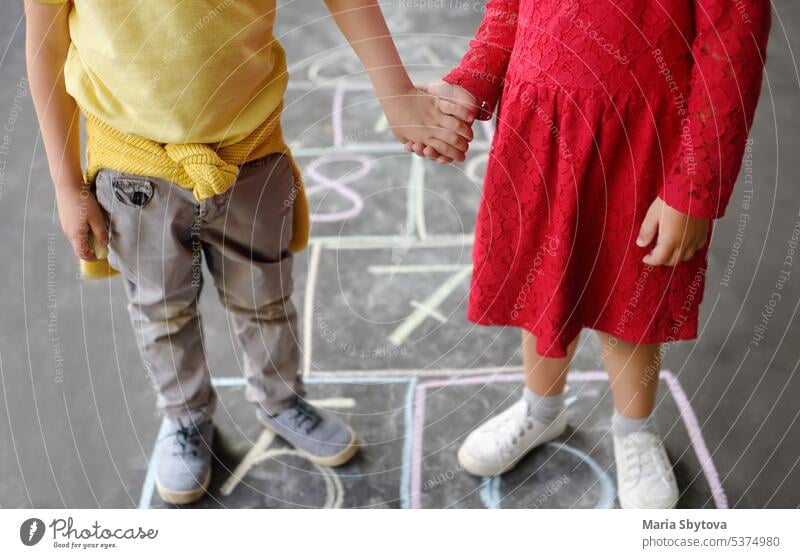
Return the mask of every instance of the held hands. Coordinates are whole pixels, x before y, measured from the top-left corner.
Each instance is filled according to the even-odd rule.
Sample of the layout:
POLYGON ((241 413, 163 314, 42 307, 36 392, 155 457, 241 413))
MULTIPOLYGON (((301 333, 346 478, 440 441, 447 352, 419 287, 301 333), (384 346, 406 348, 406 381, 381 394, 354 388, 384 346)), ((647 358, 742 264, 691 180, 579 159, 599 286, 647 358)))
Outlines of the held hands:
POLYGON ((416 144, 429 146, 437 152, 451 160, 463 161, 469 144, 473 137, 471 127, 455 116, 442 112, 438 106, 439 101, 435 96, 414 87, 402 95, 383 99, 382 103, 390 128, 398 139, 408 145, 416 144))
POLYGON ((649 208, 641 226, 636 243, 639 247, 647 247, 656 239, 655 248, 641 260, 646 264, 653 266, 674 266, 681 262, 690 260, 706 243, 709 229, 709 220, 690 216, 679 211, 669 206, 660 198, 656 198, 649 208))
MULTIPOLYGON (((419 86, 419 91, 435 96, 435 108, 440 118, 449 123, 458 122, 460 129, 467 130, 470 142, 473 137, 471 127, 479 108, 474 97, 463 88, 448 83, 444 81, 438 81, 419 86)), ((416 140, 409 138, 405 143, 405 151, 413 152, 422 157, 433 159, 442 164, 449 163, 455 160, 463 161, 466 148, 462 152, 460 157, 453 157, 450 151, 440 149, 440 144, 433 142, 416 140)))
POLYGON ((102 211, 94 195, 86 184, 65 184, 64 186, 56 189, 57 205, 61 226, 77 257, 86 261, 93 261, 97 259, 93 249, 90 234, 94 237, 101 247, 108 246, 108 231, 102 211))

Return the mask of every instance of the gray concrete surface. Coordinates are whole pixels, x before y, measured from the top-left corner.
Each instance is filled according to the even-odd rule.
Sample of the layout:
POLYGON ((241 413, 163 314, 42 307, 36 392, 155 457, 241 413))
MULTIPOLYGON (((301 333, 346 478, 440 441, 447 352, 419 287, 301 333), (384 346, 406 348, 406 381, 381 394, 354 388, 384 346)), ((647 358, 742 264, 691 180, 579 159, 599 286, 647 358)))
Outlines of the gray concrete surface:
MULTIPOLYGON (((462 506, 589 507, 607 505, 603 479, 614 474, 607 435, 609 404, 605 384, 584 374, 598 369, 596 341, 587 335, 575 363, 573 428, 560 446, 545 448, 500 482, 469 478, 454 464, 455 448, 475 418, 503 404, 517 383, 483 375, 519 373, 517 331, 473 328, 464 320, 465 270, 488 129, 480 128, 472 154, 474 164, 443 168, 413 160, 392 144, 362 73, 320 3, 306 2, 301 13, 293 2, 279 14, 277 29, 288 52, 293 77, 284 123, 311 187, 321 186, 311 198, 317 213, 353 212, 350 219, 315 223, 313 248, 297 257, 297 302, 304 316, 302 327, 310 395, 348 414, 367 443, 357 460, 340 472, 332 490, 329 475, 284 452, 277 441, 264 450, 262 434, 241 394, 241 367, 224 314, 208 288, 203 299, 209 363, 221 390, 219 460, 213 494, 199 506, 462 506), (424 303, 435 306, 442 319, 427 316, 406 333, 401 326, 424 303), (234 474, 246 453, 263 452, 256 466, 234 474), (341 126, 336 118, 337 82, 342 101, 341 126), (391 265, 409 266, 406 273, 384 274, 391 265), (442 378, 464 379, 464 385, 438 385, 442 378), (353 194, 365 204, 362 212, 353 211, 353 194), (430 299, 440 289, 441 302, 430 299)), ((0 9, 0 124, 7 127, 0 153, 0 227, 3 239, 0 303, 0 507, 130 507, 160 504, 152 495, 148 469, 160 419, 153 413, 153 396, 135 350, 120 280, 87 283, 76 279, 77 264, 62 235, 25 76, 22 2, 5 2, 0 9)), ((662 385, 657 416, 684 490, 681 506, 796 507, 800 504, 799 342, 800 261, 784 266, 799 219, 800 82, 796 62, 800 40, 800 5, 790 0, 776 1, 765 84, 752 136, 752 193, 741 178, 725 219, 718 223, 713 244, 699 340, 670 346, 664 362, 675 383, 662 385), (766 306, 770 314, 765 332, 755 335, 766 306), (781 270, 791 273, 778 288, 781 270)), ((384 7, 405 59, 419 81, 439 76, 457 61, 480 13, 442 8, 411 9, 390 1, 384 7)))

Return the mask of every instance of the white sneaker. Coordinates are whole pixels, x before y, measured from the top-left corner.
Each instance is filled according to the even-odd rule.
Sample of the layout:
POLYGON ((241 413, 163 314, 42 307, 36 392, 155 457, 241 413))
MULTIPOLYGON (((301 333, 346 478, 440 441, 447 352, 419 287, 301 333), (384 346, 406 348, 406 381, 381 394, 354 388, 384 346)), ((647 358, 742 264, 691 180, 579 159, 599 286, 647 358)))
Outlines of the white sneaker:
POLYGON ((562 434, 567 426, 566 409, 552 422, 546 425, 531 416, 527 403, 521 399, 506 410, 485 422, 470 433, 459 450, 458 455, 459 462, 466 471, 476 476, 492 476, 501 474, 510 470, 532 449, 550 441, 562 434))
POLYGON ((618 486, 618 495, 621 507, 625 509, 671 509, 676 507, 679 495, 676 480, 663 443, 657 435, 647 432, 637 432, 621 438, 614 436, 614 453, 616 462, 618 486))

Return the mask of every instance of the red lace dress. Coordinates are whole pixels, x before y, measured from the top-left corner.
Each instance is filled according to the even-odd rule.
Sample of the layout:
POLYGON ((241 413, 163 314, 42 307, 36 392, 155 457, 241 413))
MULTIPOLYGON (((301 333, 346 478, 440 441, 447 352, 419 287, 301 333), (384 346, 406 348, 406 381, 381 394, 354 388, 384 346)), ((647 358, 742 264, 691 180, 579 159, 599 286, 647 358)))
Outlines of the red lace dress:
POLYGON ((695 338, 706 265, 706 249, 675 267, 650 267, 640 261, 653 247, 639 248, 634 243, 647 208, 658 195, 674 208, 691 215, 712 218, 722 217, 739 169, 760 88, 770 17, 768 0, 490 0, 484 18, 461 63, 444 80, 465 88, 484 104, 480 118, 489 119, 500 97, 496 131, 490 152, 476 230, 473 278, 467 317, 480 324, 521 326, 535 335, 539 354, 559 358, 584 326, 639 344, 695 338))

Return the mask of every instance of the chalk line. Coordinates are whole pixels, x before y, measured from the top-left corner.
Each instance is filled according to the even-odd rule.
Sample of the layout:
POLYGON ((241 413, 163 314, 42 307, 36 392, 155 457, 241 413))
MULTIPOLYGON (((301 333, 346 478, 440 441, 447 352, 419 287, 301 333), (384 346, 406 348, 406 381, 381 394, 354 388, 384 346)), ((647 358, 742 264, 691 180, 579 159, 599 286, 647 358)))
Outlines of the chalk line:
POLYGON ((452 368, 430 369, 382 369, 313 371, 309 378, 328 378, 335 382, 338 377, 355 378, 366 376, 377 378, 443 377, 456 377, 480 375, 489 373, 518 372, 522 370, 522 366, 501 366, 499 367, 477 367, 469 369, 452 368))
POLYGON ((388 122, 387 118, 383 112, 381 112, 373 127, 373 131, 377 133, 386 131, 389 129, 388 122))
POLYGON ((465 268, 456 272, 441 285, 427 298, 422 302, 417 304, 415 309, 392 333, 388 338, 389 342, 396 346, 400 346, 416 328, 420 326, 429 315, 430 311, 435 311, 445 300, 471 272, 471 266, 465 266, 465 268))
POLYGON ((267 429, 263 429, 261 434, 255 443, 235 468, 231 474, 221 486, 220 493, 225 496, 230 495, 241 480, 251 470, 254 465, 258 463, 274 440, 277 435, 272 431, 267 429))
MULTIPOLYGON (((325 484, 326 498, 323 508, 328 509, 334 509, 341 508, 344 497, 344 489, 340 478, 331 468, 318 465, 309 461, 309 462, 320 474, 325 484)), ((268 450, 256 456, 255 460, 250 466, 254 466, 268 459, 285 456, 291 456, 300 458, 308 461, 306 457, 297 450, 286 448, 268 450)))
POLYGON ((407 209, 407 217, 409 222, 414 224, 417 234, 421 240, 425 240, 428 236, 424 213, 425 168, 423 163, 423 159, 415 156, 412 159, 408 185, 409 191, 409 203, 407 209))
POLYGON ((328 213, 317 213, 313 211, 309 214, 312 222, 336 222, 348 220, 359 215, 363 209, 364 203, 359 193, 346 185, 346 183, 358 180, 369 174, 373 166, 373 160, 361 155, 324 155, 314 160, 306 166, 306 172, 315 183, 305 186, 306 194, 309 199, 318 192, 333 190, 345 199, 349 200, 352 205, 345 210, 328 213), (342 177, 334 179, 327 176, 318 171, 318 167, 334 162, 356 162, 360 164, 357 170, 347 173, 342 177))
POLYGON ((412 307, 424 313, 428 317, 430 317, 441 323, 446 323, 448 318, 433 308, 428 308, 426 305, 415 300, 410 300, 409 303, 412 307))
POLYGON ((399 273, 416 273, 439 272, 451 272, 466 268, 471 269, 471 265, 455 264, 422 264, 420 265, 374 265, 367 268, 370 273, 377 274, 388 274, 393 275, 399 273))
POLYGON ((310 373, 312 348, 313 313, 314 305, 314 292, 319 266, 321 245, 311 245, 308 267, 306 286, 304 297, 303 352, 303 358, 302 375, 306 376, 310 373))
POLYGON ((669 387, 675 400, 686 428, 689 434, 691 442, 705 476, 710 486, 715 505, 719 509, 725 509, 729 507, 728 500, 720 480, 718 472, 706 444, 696 416, 685 392, 676 377, 670 372, 664 371, 661 375, 669 387))
POLYGON ((406 205, 405 210, 406 216, 404 234, 416 239, 416 224, 413 212, 413 208, 415 205, 415 198, 417 194, 417 190, 414 186, 416 179, 416 174, 421 171, 424 175, 424 169, 420 168, 421 163, 414 157, 411 158, 409 168, 409 173, 406 185, 406 205))
POLYGON ((501 480, 501 476, 496 476, 492 477, 482 477, 481 487, 480 485, 479 495, 482 502, 487 509, 496 509, 500 508, 501 501, 500 490, 502 481, 501 480))
POLYGON ((411 490, 410 498, 411 508, 416 509, 420 508, 421 492, 422 447, 424 426, 425 424, 425 411, 424 396, 426 388, 423 384, 418 384, 415 389, 412 437, 411 464, 411 480, 410 484, 411 490))
POLYGON ((469 159, 466 164, 465 173, 468 179, 469 179, 475 184, 479 186, 483 183, 483 176, 478 174, 477 170, 480 164, 488 161, 488 153, 483 153, 469 159))
POLYGON ((346 84, 338 83, 335 88, 333 97, 332 120, 333 145, 337 147, 341 146, 343 143, 343 127, 342 120, 343 100, 346 84))
POLYGON ((159 459, 159 453, 157 450, 158 443, 166 435, 168 427, 168 422, 165 417, 161 423, 153 446, 153 450, 148 465, 144 482, 142 488, 138 508, 145 509, 150 507, 155 487, 155 472, 157 468, 159 459))
POLYGON ((412 469, 411 465, 413 444, 412 440, 414 419, 413 413, 414 405, 414 396, 417 382, 417 378, 410 378, 408 385, 405 399, 404 418, 404 436, 400 494, 401 498, 401 507, 405 509, 409 509, 411 502, 411 479, 412 469))
POLYGON ((410 248, 438 248, 467 246, 473 244, 473 237, 469 235, 444 235, 428 236, 424 241, 408 235, 354 235, 352 236, 313 236, 309 241, 309 245, 320 244, 327 248, 349 250, 394 248, 399 244, 406 244, 410 242, 410 248))
MULTIPOLYGON (((267 452, 269 447, 277 436, 274 432, 268 429, 264 429, 254 445, 243 458, 223 484, 220 489, 222 495, 227 496, 231 494, 242 478, 258 463, 274 455, 267 452)), ((309 401, 312 405, 330 409, 337 408, 353 408, 357 405, 355 399, 351 398, 341 398, 310 399, 309 401)))
POLYGON ((434 67, 440 67, 444 64, 442 60, 434 50, 427 44, 422 44, 416 52, 417 55, 421 55, 425 58, 427 58, 429 64, 434 67))
POLYGON ((313 399, 309 399, 309 402, 313 405, 329 409, 348 408, 355 408, 356 404, 355 399, 346 397, 331 397, 333 398, 313 399))
MULTIPOLYGON (((613 482, 607 472, 589 455, 565 443, 551 442, 545 445, 557 451, 566 451, 591 468, 600 481, 601 495, 594 509, 610 509, 614 507, 616 493, 613 482)), ((479 493, 482 502, 487 509, 498 509, 502 507, 502 485, 501 476, 483 477, 479 493)))
POLYGON ((616 492, 614 483, 608 474, 594 459, 584 452, 577 449, 565 443, 551 442, 546 445, 553 447, 557 450, 569 452, 591 468, 600 481, 601 489, 601 495, 594 509, 613 509, 616 497, 616 492))
POLYGON ((358 376, 354 375, 349 377, 340 375, 328 377, 324 376, 319 376, 315 373, 308 378, 304 378, 304 382, 310 384, 340 384, 344 385, 351 384, 368 384, 401 383, 408 383, 414 379, 406 376, 397 376, 389 377, 362 375, 358 376))
POLYGON ((488 143, 492 142, 495 130, 494 120, 490 119, 491 120, 486 120, 480 121, 480 123, 484 133, 486 136, 488 143))

